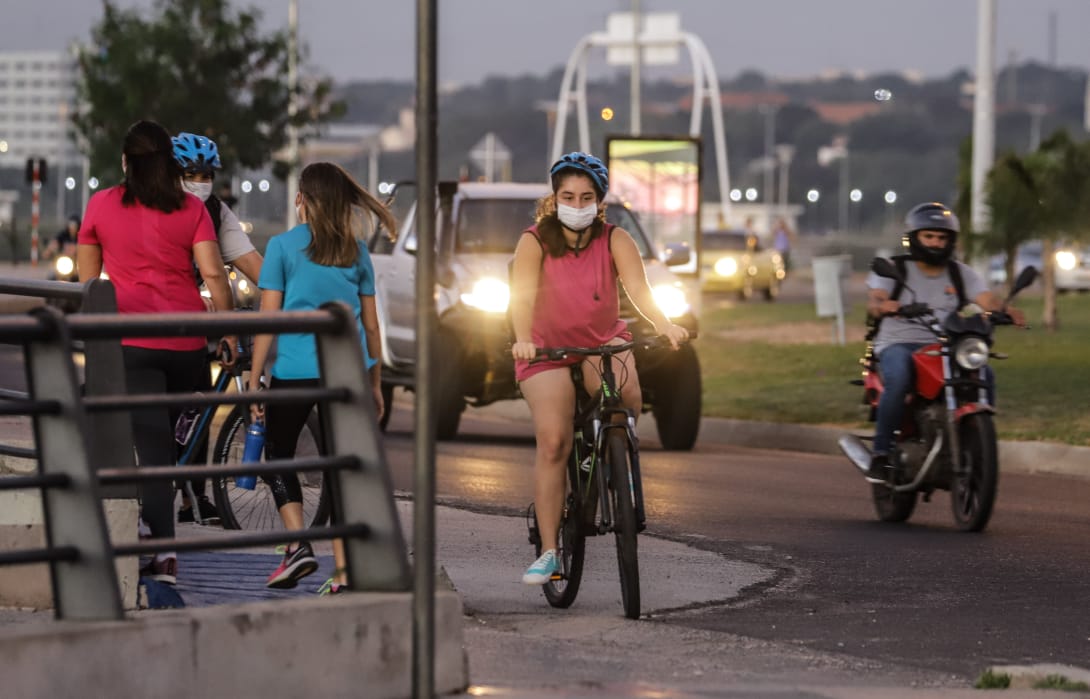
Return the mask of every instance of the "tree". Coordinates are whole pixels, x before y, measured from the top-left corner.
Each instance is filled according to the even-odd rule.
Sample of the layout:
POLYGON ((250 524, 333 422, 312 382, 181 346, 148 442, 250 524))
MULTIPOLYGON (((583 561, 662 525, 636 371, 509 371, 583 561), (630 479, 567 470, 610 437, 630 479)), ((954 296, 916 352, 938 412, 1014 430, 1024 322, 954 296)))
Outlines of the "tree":
POLYGON ((1016 271, 1014 267, 1017 257, 1017 247, 1035 236, 1038 223, 1041 217, 1041 206, 1034 177, 1021 157, 1013 153, 1005 153, 999 158, 988 175, 987 185, 987 199, 991 212, 991 229, 981 236, 981 249, 985 252, 1003 252, 1006 257, 1005 267, 1008 287, 1014 282, 1016 271))
MULTIPOLYGON (((256 8, 234 12, 228 0, 158 0, 148 19, 137 10, 120 9, 112 0, 103 0, 103 18, 92 30, 92 41, 79 54, 80 75, 78 89, 82 107, 72 120, 91 160, 92 173, 118 172, 122 137, 131 123, 144 117, 156 120, 173 133, 180 131, 198 132, 216 140, 226 166, 256 168, 268 162, 274 152, 285 144, 289 121, 288 36, 284 30, 263 36, 257 29, 261 14, 256 8)), ((330 80, 300 81, 296 125, 305 130, 343 112, 343 104, 330 101, 330 80)))

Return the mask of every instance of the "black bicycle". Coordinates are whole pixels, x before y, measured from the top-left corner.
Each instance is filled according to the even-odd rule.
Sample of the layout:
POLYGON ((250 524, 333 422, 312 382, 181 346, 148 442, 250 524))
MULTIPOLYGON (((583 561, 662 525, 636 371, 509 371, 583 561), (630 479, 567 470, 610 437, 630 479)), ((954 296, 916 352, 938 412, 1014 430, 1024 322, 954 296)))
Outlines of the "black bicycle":
MULTIPOLYGON (((214 500, 225 529, 272 530, 284 528, 269 487, 261 479, 254 489, 236 488, 234 477, 213 477, 211 481, 214 500)), ((232 464, 241 462, 250 414, 247 405, 235 405, 220 424, 211 456, 215 464, 232 464)), ((311 526, 321 526, 329 520, 331 505, 322 471, 306 471, 299 473, 303 496, 304 520, 311 526)), ((217 418, 218 406, 206 406, 193 419, 195 424, 188 429, 180 445, 179 465, 206 462, 206 456, 199 447, 206 444, 217 418)), ((238 392, 245 390, 244 373, 250 370, 250 353, 239 352, 235 363, 229 367, 213 364, 218 370, 213 389, 215 393, 226 393, 233 384, 238 392)), ((303 458, 320 455, 321 435, 317 413, 312 412, 297 443, 297 456, 303 458)))
MULTIPOLYGON (((612 357, 633 349, 638 342, 629 342, 591 348, 565 347, 541 349, 537 354, 540 359, 560 359, 573 355, 600 358, 598 369, 601 385, 592 397, 584 387, 582 362, 573 365, 571 371, 576 391, 573 447, 567 464, 568 486, 558 534, 558 571, 543 586, 544 595, 553 607, 568 608, 577 596, 583 572, 586 537, 613 533, 615 537, 624 613, 633 620, 640 616, 640 590, 637 535, 646 526, 639 462, 639 451, 635 413, 622 405, 617 379, 612 368, 612 357)), ((542 542, 532 504, 528 511, 529 538, 539 557, 542 552, 542 542)), ((648 347, 658 345, 666 341, 654 338, 641 342, 648 347)))

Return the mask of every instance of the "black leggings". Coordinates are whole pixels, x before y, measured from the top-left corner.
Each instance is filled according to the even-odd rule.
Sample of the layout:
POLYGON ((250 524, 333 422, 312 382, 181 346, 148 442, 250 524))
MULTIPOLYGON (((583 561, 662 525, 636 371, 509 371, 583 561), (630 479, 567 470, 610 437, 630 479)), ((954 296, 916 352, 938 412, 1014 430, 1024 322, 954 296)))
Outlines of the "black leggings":
MULTIPOLYGON (((265 415, 266 436, 265 455, 267 460, 282 459, 290 459, 295 456, 298 439, 315 404, 313 401, 304 403, 267 405, 265 415)), ((300 481, 296 472, 262 476, 272 491, 277 510, 289 503, 302 503, 302 493, 300 481)), ((318 379, 280 379, 273 377, 270 385, 271 389, 296 388, 317 388, 320 384, 318 379)), ((321 446, 321 435, 315 436, 321 446)), ((321 410, 319 406, 319 417, 321 422, 321 410)))
MULTIPOLYGON (((127 392, 131 394, 152 393, 187 393, 193 390, 205 365, 206 349, 182 351, 122 346, 127 392)), ((131 416, 136 454, 141 466, 167 466, 175 464, 177 454, 173 428, 182 409, 178 408, 143 408, 132 411, 131 416)), ((143 518, 151 530, 153 538, 173 538, 175 534, 173 505, 174 501, 174 487, 170 481, 160 481, 139 486, 143 518)))

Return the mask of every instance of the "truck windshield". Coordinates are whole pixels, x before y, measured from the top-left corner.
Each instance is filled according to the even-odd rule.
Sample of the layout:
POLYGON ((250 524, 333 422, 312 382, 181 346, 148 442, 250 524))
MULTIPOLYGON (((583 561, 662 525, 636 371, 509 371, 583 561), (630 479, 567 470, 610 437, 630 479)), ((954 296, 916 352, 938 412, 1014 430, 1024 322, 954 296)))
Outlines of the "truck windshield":
MULTIPOLYGON (((521 232, 533 224, 537 200, 528 199, 498 198, 494 199, 465 199, 459 204, 458 212, 456 252, 468 254, 513 254, 521 232)), ((629 232, 644 258, 651 257, 650 248, 638 223, 631 211, 620 205, 612 204, 607 207, 607 220, 629 232)))

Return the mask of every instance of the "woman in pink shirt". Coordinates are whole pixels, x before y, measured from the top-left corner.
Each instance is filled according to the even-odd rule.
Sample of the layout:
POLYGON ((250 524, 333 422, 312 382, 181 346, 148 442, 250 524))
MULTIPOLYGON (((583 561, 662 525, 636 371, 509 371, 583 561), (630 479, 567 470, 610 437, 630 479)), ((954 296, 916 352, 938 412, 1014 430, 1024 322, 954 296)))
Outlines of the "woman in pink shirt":
MULTIPOLYGON (((604 199, 608 190, 608 172, 601 160, 587 153, 569 153, 552 166, 550 173, 553 192, 539 203, 535 226, 522 234, 513 260, 512 322, 516 339, 511 350, 516 362, 516 378, 532 412, 536 442, 534 503, 542 542, 542 556, 524 572, 524 584, 543 585, 557 569, 556 547, 565 489, 565 463, 572 446, 572 428, 575 393, 569 367, 582 358, 528 364, 540 347, 575 346, 589 347, 619 343, 631 338, 619 313, 618 277, 636 307, 675 348, 689 336, 685 328, 671 323, 654 302, 638 248, 627 232, 605 223, 604 199)), ((642 404, 642 395, 631 351, 613 358, 615 375, 628 378, 620 388, 624 405, 639 414, 642 404)), ((590 366, 583 373, 589 379, 598 375, 590 366)), ((599 386, 587 385, 593 396, 599 386)))
MULTIPOLYGON (((90 200, 79 232, 77 254, 81 282, 98 277, 105 267, 115 287, 119 313, 198 312, 206 311, 194 279, 193 264, 197 264, 217 309, 232 310, 232 299, 212 222, 202 201, 182 190, 181 171, 174 158, 171 139, 163 127, 153 121, 138 121, 129 128, 124 140, 121 163, 125 175, 122 184, 97 193, 90 200)), ((202 336, 175 338, 122 338, 127 390, 131 393, 191 392, 204 366, 208 341, 202 336)), ((173 428, 179 409, 152 408, 132 411, 135 448, 140 465, 163 466, 175 463, 173 428)), ((174 489, 168 481, 141 486, 142 516, 154 538, 174 538, 173 498, 174 489)), ((142 574, 172 585, 176 580, 176 555, 160 553, 142 574)), ((232 348, 237 345, 236 337, 224 338, 232 348)))

